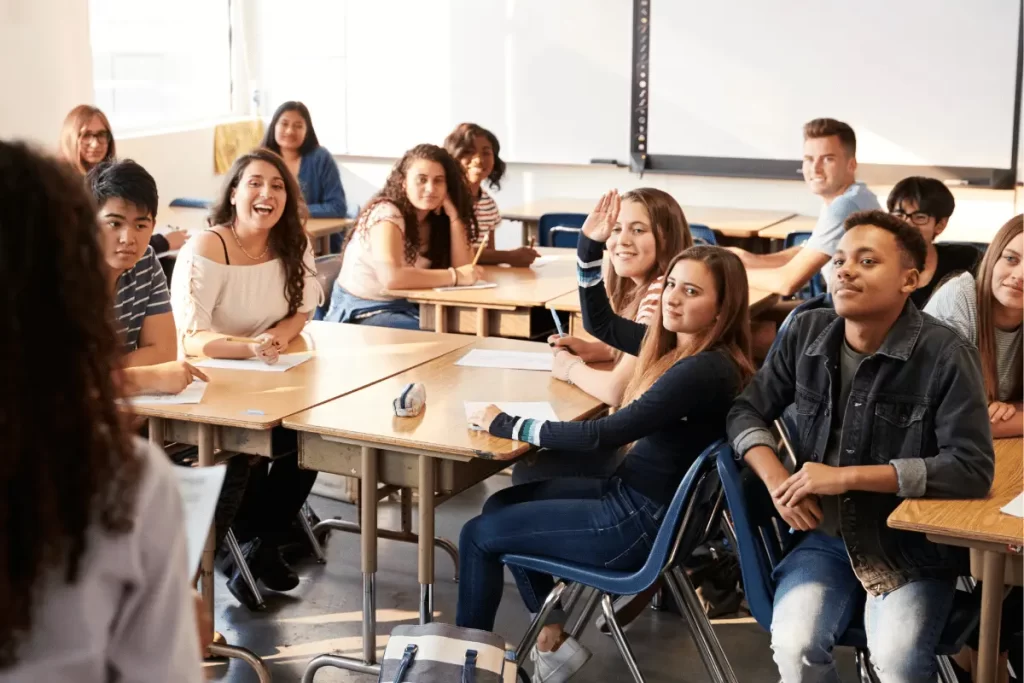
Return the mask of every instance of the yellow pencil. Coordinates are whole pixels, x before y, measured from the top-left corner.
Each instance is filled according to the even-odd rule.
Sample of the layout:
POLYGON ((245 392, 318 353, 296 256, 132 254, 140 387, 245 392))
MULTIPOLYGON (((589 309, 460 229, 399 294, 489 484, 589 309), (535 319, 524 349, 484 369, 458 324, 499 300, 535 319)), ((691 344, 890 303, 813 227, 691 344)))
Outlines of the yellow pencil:
POLYGON ((472 261, 471 265, 475 267, 481 255, 483 250, 487 244, 487 240, 481 241, 481 243, 472 261))
POLYGON ((229 336, 225 337, 225 341, 229 342, 249 344, 259 344, 262 342, 259 340, 250 338, 229 336))

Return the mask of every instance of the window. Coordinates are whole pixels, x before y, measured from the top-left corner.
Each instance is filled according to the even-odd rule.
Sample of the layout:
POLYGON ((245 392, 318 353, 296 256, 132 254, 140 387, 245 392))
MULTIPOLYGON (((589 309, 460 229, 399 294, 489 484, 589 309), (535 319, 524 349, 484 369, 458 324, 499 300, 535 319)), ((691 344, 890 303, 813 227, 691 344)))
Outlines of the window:
POLYGON ((90 0, 90 31, 96 104, 107 114, 117 132, 168 127, 231 114, 230 16, 228 0, 177 0, 173 3, 132 0, 90 0))

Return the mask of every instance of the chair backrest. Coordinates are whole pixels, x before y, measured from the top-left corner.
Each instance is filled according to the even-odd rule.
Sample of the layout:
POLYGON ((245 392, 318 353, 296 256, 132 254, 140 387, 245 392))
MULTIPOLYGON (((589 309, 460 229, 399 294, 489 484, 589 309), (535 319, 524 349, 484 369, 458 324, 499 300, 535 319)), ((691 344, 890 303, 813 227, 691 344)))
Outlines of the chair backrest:
MULTIPOLYGON (((797 293, 796 297, 800 299, 808 299, 819 295, 827 291, 827 286, 820 272, 815 274, 801 290, 797 293)), ((806 243, 812 234, 811 232, 794 232, 788 234, 785 239, 784 246, 786 249, 806 243)))
POLYGON ((717 245, 717 240, 714 232, 709 226, 702 224, 698 224, 690 223, 689 228, 692 237, 695 244, 713 245, 717 245))
POLYGON ((787 330, 792 321, 796 316, 805 311, 821 308, 831 308, 833 305, 831 294, 825 292, 809 299, 801 303, 792 310, 786 317, 780 326, 766 356, 766 361, 774 353, 783 335, 787 330))
POLYGON ((581 213, 548 213, 542 215, 538 222, 538 237, 540 246, 575 248, 578 241, 579 232, 588 215, 581 213))
POLYGON ((170 202, 170 207, 193 208, 205 209, 211 207, 213 203, 211 200, 184 197, 182 198, 176 198, 170 202))
POLYGON ((763 628, 770 630, 775 586, 771 576, 774 568, 786 551, 780 532, 785 533, 788 528, 778 515, 762 482, 751 472, 747 471, 749 476, 743 477, 731 447, 720 451, 717 460, 717 470, 733 525, 745 594, 752 615, 763 628))

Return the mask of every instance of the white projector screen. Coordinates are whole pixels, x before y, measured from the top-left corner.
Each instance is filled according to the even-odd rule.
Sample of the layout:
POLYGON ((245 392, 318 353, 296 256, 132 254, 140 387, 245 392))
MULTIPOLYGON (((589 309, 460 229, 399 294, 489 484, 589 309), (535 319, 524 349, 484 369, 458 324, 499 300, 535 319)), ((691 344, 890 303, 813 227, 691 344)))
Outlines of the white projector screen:
POLYGON ((853 125, 858 137, 858 161, 863 164, 959 167, 1007 169, 1011 166, 1020 10, 1019 0, 862 0, 852 3, 811 0, 696 2, 652 0, 650 22, 650 79, 647 150, 650 155, 781 160, 800 159, 802 123, 817 117, 837 118, 853 125))

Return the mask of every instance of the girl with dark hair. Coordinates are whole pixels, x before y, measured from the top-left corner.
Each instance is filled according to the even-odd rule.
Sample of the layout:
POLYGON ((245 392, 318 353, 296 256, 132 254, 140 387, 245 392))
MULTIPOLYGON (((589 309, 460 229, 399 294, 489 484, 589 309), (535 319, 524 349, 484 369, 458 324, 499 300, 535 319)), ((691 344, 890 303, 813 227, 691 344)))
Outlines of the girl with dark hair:
POLYGON ((307 106, 301 102, 287 101, 280 105, 274 113, 261 145, 280 155, 288 168, 297 179, 311 218, 347 216, 346 199, 338 167, 328 149, 320 145, 307 106))
MULTIPOLYGON (((626 455, 620 467, 609 478, 560 478, 513 486, 492 495, 481 514, 465 524, 460 537, 460 585, 456 624, 491 631, 503 590, 503 568, 500 558, 505 553, 530 553, 633 572, 647 559, 665 511, 685 473, 698 454, 722 434, 732 401, 753 374, 746 275, 738 257, 722 248, 697 245, 681 253, 669 263, 665 286, 625 393, 624 407, 608 417, 580 422, 547 422, 509 416, 493 405, 471 417, 470 423, 497 436, 525 441, 541 447, 594 453, 626 447, 626 455)), ((535 661, 535 681, 565 681, 585 663, 591 654, 558 626, 564 615, 555 615, 542 632, 530 657, 535 661)), ((529 612, 537 612, 554 583, 550 576, 511 568, 529 612)), ((608 212, 596 220, 604 224, 599 232, 611 232, 608 212)))
MULTIPOLYGON (((312 250, 300 216, 301 200, 297 182, 279 155, 262 147, 238 158, 229 173, 211 217, 212 228, 192 238, 179 253, 171 288, 171 301, 179 339, 179 350, 183 355, 235 359, 255 358, 272 365, 301 330, 322 297, 316 275, 312 250), (231 336, 255 339, 255 343, 230 341, 231 336)), ((272 590, 287 591, 298 586, 298 578, 281 556, 280 548, 315 480, 317 472, 298 469, 296 454, 276 458, 271 465, 261 457, 250 470, 245 457, 232 457, 217 513, 218 538, 223 537, 243 502, 241 492, 245 490, 244 510, 238 513, 236 531, 240 541, 249 540, 244 551, 255 576, 272 590)), ((242 603, 252 607, 253 602, 236 567, 227 585, 242 603)))
POLYGON ((384 187, 364 207, 343 249, 341 271, 335 283, 325 320, 419 330, 419 311, 417 305, 388 293, 397 289, 419 289, 475 284, 483 272, 472 265, 473 253, 471 245, 477 238, 477 225, 462 168, 448 152, 434 145, 422 144, 407 151, 391 170, 384 187))
POLYGON ((197 683, 203 679, 191 594, 182 507, 171 465, 162 452, 133 437, 117 407, 120 343, 112 322, 113 299, 100 246, 95 208, 80 178, 64 164, 43 157, 23 145, 0 142, 0 284, 9 295, 0 300, 5 363, 0 367, 0 422, 5 439, 0 472, 0 604, 0 681, 108 682, 115 671, 120 680, 197 683), (26 343, 24 331, 32 330, 32 343, 26 343))
POLYGON ((99 163, 116 158, 116 147, 109 121, 101 110, 93 106, 82 104, 72 109, 65 118, 60 135, 59 148, 60 156, 83 175, 99 163))
POLYGON ((502 221, 496 202, 482 187, 485 180, 495 189, 500 189, 500 182, 506 170, 506 164, 500 157, 500 145, 496 136, 488 130, 474 123, 461 123, 445 138, 444 147, 462 166, 465 172, 469 191, 474 203, 474 211, 477 221, 480 241, 486 239, 488 243, 479 260, 480 264, 501 264, 506 263, 515 267, 529 267, 539 255, 532 247, 521 247, 513 250, 503 251, 495 249, 494 231, 502 221))

